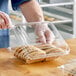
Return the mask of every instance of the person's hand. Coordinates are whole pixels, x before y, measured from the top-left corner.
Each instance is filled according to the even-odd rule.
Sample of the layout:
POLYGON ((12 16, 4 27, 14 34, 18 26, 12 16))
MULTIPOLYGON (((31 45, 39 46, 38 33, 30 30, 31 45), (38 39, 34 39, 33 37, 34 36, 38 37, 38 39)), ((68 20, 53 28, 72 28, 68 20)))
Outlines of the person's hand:
POLYGON ((37 41, 37 42, 45 44, 46 43, 52 43, 55 39, 55 37, 53 33, 49 28, 47 24, 39 24, 34 26, 36 35, 38 36, 37 41))
POLYGON ((6 13, 0 11, 0 29, 10 28, 11 24, 12 25, 11 21, 9 17, 6 13))

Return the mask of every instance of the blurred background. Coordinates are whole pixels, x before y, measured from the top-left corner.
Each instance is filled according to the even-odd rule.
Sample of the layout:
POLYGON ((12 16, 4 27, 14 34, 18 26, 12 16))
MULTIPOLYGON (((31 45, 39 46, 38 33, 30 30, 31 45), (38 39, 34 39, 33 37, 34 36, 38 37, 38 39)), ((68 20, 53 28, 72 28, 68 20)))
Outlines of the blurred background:
MULTIPOLYGON (((44 14, 45 21, 49 21, 55 24, 58 30, 64 39, 67 39, 72 38, 76 36, 76 32, 75 27, 76 29, 75 23, 76 25, 75 19, 76 21, 75 16, 75 12, 76 12, 75 8, 76 4, 75 0, 37 0, 40 4, 41 8, 42 7, 44 14)), ((24 23, 25 21, 24 17, 23 16, 20 11, 13 11, 10 4, 10 0, 9 1, 10 17, 13 23, 13 24, 24 23)))

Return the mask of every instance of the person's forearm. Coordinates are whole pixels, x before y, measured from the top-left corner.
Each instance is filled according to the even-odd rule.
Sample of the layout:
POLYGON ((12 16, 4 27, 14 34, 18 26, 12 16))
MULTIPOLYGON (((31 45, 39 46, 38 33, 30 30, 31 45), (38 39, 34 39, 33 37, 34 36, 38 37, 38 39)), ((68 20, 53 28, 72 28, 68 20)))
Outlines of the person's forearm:
POLYGON ((28 22, 37 22, 44 21, 43 13, 41 7, 39 5, 36 1, 37 0, 32 0, 27 3, 21 4, 20 7, 22 12, 24 16, 28 22))

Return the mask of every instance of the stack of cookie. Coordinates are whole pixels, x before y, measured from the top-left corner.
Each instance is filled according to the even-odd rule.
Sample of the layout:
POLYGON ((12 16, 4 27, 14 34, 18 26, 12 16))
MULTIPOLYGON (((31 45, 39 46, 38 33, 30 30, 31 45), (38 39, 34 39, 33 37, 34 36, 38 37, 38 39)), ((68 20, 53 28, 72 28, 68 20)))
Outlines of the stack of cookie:
POLYGON ((46 56, 45 61, 48 61, 53 60, 57 58, 61 55, 63 55, 64 51, 64 50, 53 45, 47 44, 45 45, 37 45, 36 47, 46 52, 46 56))
POLYGON ((26 61, 26 63, 32 63, 42 61, 47 61, 52 60, 60 56, 55 54, 58 53, 62 53, 63 51, 63 50, 52 45, 38 45, 34 46, 28 45, 30 46, 24 46, 16 48, 16 50, 14 54, 16 57, 22 59, 26 61), (53 57, 53 55, 54 55, 54 56, 53 57))
POLYGON ((43 61, 46 56, 46 55, 45 51, 40 50, 40 49, 33 46, 23 46, 18 48, 17 48, 14 54, 17 58, 23 59, 23 60, 27 62, 25 63, 32 63, 36 62, 43 61))

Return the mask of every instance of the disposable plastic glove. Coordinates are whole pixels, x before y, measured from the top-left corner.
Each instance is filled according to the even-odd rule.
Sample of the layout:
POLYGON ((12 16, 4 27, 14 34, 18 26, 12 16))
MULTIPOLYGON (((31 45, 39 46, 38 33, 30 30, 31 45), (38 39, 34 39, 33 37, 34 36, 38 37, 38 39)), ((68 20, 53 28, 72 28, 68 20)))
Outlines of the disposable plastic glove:
POLYGON ((50 29, 47 24, 37 24, 34 26, 36 35, 38 36, 37 41, 38 42, 45 44, 46 43, 52 43, 55 39, 55 37, 53 33, 50 29))

